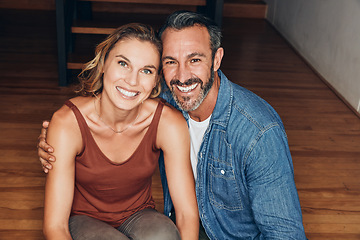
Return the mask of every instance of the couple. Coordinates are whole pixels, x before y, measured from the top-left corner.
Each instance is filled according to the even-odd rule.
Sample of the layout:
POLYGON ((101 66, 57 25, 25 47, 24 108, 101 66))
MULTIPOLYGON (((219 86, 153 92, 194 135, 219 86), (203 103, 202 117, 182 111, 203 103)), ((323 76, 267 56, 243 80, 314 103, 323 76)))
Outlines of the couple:
MULTIPOLYGON (((162 53, 156 39, 129 32, 131 25, 120 28, 97 47, 96 56, 84 70, 81 93, 88 96, 73 99, 55 113, 46 135, 46 129, 42 130, 39 153, 46 172, 52 167, 48 161, 52 157, 53 169, 49 171, 46 184, 44 231, 49 238, 53 231, 61 231, 70 239, 70 231, 75 240, 89 233, 103 236, 113 230, 120 236, 109 239, 180 239, 210 239, 305 239, 300 206, 294 180, 293 167, 284 127, 277 113, 263 100, 247 90, 229 81, 219 69, 224 52, 221 46, 221 32, 213 22, 197 13, 181 11, 170 15, 159 33, 162 43, 162 53), (165 215, 172 217, 176 215, 177 230, 168 218, 155 211, 151 195, 150 180, 160 153, 159 165, 163 181, 165 215), (165 82, 159 96, 181 110, 184 117, 155 97, 159 87, 160 64, 165 82), (53 148, 56 159, 45 152, 52 148, 44 142, 44 137, 53 148)), ((132 28, 144 28, 142 24, 132 28)))

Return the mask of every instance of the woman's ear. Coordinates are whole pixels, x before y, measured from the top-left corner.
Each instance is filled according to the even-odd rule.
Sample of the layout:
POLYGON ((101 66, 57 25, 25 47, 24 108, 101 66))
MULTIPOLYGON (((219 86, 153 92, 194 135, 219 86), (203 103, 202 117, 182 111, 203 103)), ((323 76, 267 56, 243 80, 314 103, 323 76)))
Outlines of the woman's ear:
POLYGON ((157 74, 156 80, 154 85, 154 89, 158 84, 160 84, 161 79, 161 75, 159 74, 157 74))
POLYGON ((220 67, 222 60, 222 59, 224 55, 224 50, 221 46, 220 48, 218 48, 215 54, 214 59, 213 65, 214 67, 214 71, 217 71, 220 67))
POLYGON ((158 96, 160 94, 161 90, 161 75, 157 75, 156 80, 154 86, 150 95, 150 98, 154 98, 158 96))

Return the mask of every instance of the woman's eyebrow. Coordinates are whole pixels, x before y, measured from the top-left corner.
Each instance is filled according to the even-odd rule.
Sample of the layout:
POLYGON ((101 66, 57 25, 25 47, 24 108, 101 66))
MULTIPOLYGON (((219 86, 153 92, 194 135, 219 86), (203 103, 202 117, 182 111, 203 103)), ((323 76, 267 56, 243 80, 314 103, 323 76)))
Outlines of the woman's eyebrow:
POLYGON ((157 69, 154 65, 145 65, 144 68, 150 68, 157 69))
MULTIPOLYGON (((131 63, 131 62, 128 58, 123 55, 119 54, 121 55, 116 55, 115 57, 123 58, 125 60, 131 63)), ((149 68, 158 69, 154 66, 156 65, 145 65, 144 68, 149 68)))
POLYGON ((128 58, 121 54, 119 55, 114 56, 116 57, 120 57, 124 59, 129 62, 131 62, 128 58))

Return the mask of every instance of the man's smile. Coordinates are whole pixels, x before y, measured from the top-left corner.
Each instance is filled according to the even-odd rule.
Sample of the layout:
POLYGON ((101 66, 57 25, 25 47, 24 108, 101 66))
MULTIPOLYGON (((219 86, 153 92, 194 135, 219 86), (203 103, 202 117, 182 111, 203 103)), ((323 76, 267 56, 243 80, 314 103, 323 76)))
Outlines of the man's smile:
POLYGON ((194 83, 196 84, 193 84, 189 86, 182 86, 176 85, 177 89, 182 92, 186 93, 191 91, 197 87, 199 83, 194 83))

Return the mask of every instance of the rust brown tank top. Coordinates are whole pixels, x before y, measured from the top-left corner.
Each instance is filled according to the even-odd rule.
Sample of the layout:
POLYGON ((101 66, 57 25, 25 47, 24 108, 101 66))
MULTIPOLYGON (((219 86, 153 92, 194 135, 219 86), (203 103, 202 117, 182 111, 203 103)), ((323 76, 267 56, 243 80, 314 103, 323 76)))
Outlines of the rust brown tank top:
MULTIPOLYGON (((76 117, 81 131, 84 147, 82 152, 76 157, 75 166, 75 183, 74 198, 72 208, 71 215, 87 215, 105 222, 114 227, 118 227, 130 216, 136 212, 146 208, 155 208, 151 190, 152 176, 157 166, 160 150, 156 148, 156 143, 157 128, 164 103, 160 100, 152 121, 148 129, 136 150, 129 159, 120 164, 114 163, 102 153, 95 141, 84 118, 77 107, 72 102, 68 101, 65 104, 73 111, 76 117)), ((127 146, 119 146, 120 150, 127 146)))

